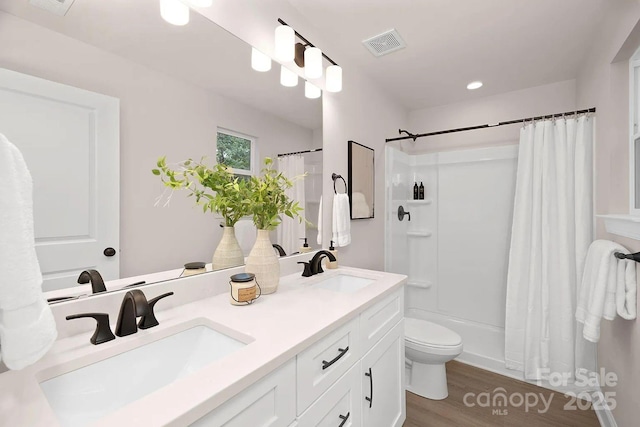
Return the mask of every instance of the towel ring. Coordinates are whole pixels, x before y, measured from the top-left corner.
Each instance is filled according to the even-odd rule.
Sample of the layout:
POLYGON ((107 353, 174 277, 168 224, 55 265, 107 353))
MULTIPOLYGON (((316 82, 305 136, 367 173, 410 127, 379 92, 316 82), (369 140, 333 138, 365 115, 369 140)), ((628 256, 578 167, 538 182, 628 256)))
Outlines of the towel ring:
POLYGON ((347 191, 347 184, 343 177, 342 176, 335 173, 332 173, 332 179, 334 183, 334 193, 337 194, 338 194, 336 187, 336 183, 338 179, 341 179, 343 181, 345 189, 345 194, 347 191))

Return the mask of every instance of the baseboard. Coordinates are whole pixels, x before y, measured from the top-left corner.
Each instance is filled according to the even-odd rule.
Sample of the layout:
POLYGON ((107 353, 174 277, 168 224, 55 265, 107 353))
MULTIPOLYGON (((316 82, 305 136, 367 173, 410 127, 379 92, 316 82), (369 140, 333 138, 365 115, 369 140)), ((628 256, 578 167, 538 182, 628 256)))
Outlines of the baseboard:
MULTIPOLYGON (((601 427, 617 427, 617 424, 613 415, 608 405, 596 405, 598 406, 595 410, 597 417, 601 427)), ((594 399, 595 401, 604 402, 604 400, 602 397, 602 392, 603 391, 599 390, 593 393, 599 395, 600 399, 594 399)))

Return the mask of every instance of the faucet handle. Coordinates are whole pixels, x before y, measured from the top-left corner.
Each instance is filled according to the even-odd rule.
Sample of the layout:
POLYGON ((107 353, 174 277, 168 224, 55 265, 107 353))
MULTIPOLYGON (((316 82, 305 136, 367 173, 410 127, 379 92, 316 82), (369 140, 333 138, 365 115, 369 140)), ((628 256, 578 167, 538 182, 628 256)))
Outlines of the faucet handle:
POLYGON ((142 316, 138 324, 138 329, 147 329, 159 325, 157 318, 155 317, 154 308, 155 304, 160 300, 164 298, 169 296, 174 295, 174 292, 169 292, 158 296, 148 301, 149 308, 148 313, 142 316))
POLYGON ((310 262, 297 262, 297 264, 304 264, 304 270, 302 274, 303 277, 309 277, 313 275, 311 271, 311 267, 310 262))
POLYGON ((94 333, 90 340, 92 344, 96 345, 113 340, 115 337, 110 328, 109 319, 109 315, 105 313, 84 313, 82 314, 70 315, 66 317, 66 320, 72 320, 82 318, 94 318, 97 322, 96 328, 94 333))

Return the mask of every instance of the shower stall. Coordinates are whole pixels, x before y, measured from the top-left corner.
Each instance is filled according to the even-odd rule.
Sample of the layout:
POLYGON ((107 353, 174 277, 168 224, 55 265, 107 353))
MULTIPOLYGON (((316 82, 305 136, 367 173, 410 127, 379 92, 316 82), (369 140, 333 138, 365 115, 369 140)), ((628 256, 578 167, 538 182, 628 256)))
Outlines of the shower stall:
POLYGON ((478 149, 410 154, 391 146, 386 146, 386 175, 385 270, 408 275, 405 303, 405 316, 432 321, 452 329, 463 338, 464 352, 457 360, 518 378, 521 373, 506 370, 504 363, 506 281, 516 176, 518 145, 510 145, 478 149), (413 200, 414 183, 425 185, 425 194, 422 200, 413 200), (404 210, 408 215, 398 215, 399 210, 404 210))

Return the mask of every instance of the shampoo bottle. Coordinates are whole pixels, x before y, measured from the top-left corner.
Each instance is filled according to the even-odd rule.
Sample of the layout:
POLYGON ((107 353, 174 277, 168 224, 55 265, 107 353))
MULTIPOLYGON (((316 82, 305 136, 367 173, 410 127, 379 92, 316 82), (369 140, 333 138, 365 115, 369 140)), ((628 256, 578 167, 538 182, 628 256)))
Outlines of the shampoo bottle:
POLYGON ((311 249, 308 244, 307 242, 307 238, 305 237, 300 239, 305 241, 299 252, 302 253, 307 253, 311 251, 311 249))
POLYGON ((336 261, 328 261, 327 264, 327 268, 332 269, 337 269, 338 267, 338 252, 334 246, 334 242, 332 240, 330 243, 329 252, 333 254, 336 259, 336 261))
POLYGON ((417 182, 414 183, 413 192, 413 198, 414 200, 418 200, 419 196, 419 188, 417 182))
POLYGON ((425 196, 425 190, 422 181, 419 187, 419 198, 420 200, 424 200, 425 196))

